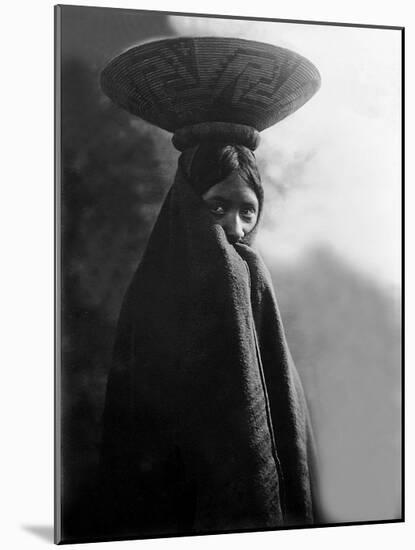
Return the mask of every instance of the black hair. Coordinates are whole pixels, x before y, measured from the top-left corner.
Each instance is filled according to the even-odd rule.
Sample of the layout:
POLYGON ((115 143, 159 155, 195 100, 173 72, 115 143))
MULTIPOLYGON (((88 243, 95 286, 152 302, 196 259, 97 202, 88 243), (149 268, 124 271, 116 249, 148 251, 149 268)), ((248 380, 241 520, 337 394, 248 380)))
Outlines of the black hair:
MULTIPOLYGON (((187 171, 187 174, 192 185, 200 195, 203 195, 209 188, 225 179, 232 173, 236 171, 255 193, 258 199, 259 207, 259 216, 261 214, 264 197, 260 174, 257 165, 255 155, 250 149, 245 146, 236 144, 226 144, 214 142, 200 144, 193 156, 191 164, 187 171)), ((181 165, 182 155, 178 161, 181 165)))

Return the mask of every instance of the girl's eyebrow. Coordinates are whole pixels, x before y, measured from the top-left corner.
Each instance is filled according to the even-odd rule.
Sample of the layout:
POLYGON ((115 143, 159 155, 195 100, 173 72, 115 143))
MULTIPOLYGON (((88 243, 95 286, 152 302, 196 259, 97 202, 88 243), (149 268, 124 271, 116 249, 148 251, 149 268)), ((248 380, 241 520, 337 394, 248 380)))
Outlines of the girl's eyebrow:
MULTIPOLYGON (((232 200, 227 199, 219 195, 214 195, 205 200, 210 203, 220 203, 221 205, 228 206, 232 204, 232 200)), ((246 208, 248 207, 253 208, 257 211, 257 206, 254 202, 250 200, 247 200, 242 203, 242 207, 246 208)))
POLYGON ((245 201, 241 204, 245 207, 251 207, 256 209, 256 204, 252 201, 245 201))
POLYGON ((227 205, 231 203, 231 201, 219 195, 214 195, 206 199, 208 201, 214 201, 222 203, 227 205))

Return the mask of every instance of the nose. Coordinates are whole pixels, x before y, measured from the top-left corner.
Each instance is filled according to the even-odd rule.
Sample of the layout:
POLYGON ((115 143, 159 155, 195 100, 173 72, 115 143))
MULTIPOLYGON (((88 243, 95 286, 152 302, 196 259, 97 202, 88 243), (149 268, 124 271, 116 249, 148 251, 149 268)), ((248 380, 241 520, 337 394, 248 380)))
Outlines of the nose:
POLYGON ((244 237, 244 233, 241 220, 238 214, 230 214, 226 219, 223 227, 230 243, 233 244, 237 242, 244 237))

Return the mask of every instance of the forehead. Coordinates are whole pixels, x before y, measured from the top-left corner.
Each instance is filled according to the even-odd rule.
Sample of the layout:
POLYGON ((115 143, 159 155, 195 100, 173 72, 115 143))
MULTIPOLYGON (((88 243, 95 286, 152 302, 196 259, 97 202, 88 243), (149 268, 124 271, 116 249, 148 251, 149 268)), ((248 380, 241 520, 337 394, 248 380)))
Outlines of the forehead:
POLYGON ((204 199, 222 199, 234 202, 248 202, 258 204, 258 200, 256 194, 253 190, 240 176, 237 172, 234 172, 225 179, 211 187, 203 196, 204 199))

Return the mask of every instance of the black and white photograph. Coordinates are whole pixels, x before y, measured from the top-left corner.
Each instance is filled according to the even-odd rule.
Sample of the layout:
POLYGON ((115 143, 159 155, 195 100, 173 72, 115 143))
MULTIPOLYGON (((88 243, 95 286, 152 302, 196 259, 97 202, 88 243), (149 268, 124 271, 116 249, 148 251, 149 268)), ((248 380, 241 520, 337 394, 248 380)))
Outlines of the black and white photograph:
POLYGON ((3 377, 0 389, 2 447, 0 472, 1 546, 10 550, 34 550, 54 545, 157 550, 276 550, 411 549, 414 532, 414 369, 413 318, 415 268, 411 238, 415 233, 414 141, 415 13, 406 0, 252 2, 207 0, 73 0, 68 4, 23 0, 3 4, 1 41, 2 207, 0 216, 2 340, 0 351, 3 377))
POLYGON ((402 328, 402 96, 403 28, 395 26, 366 26, 64 5, 55 6, 56 248, 55 543, 69 543, 250 532, 403 521, 402 328))

